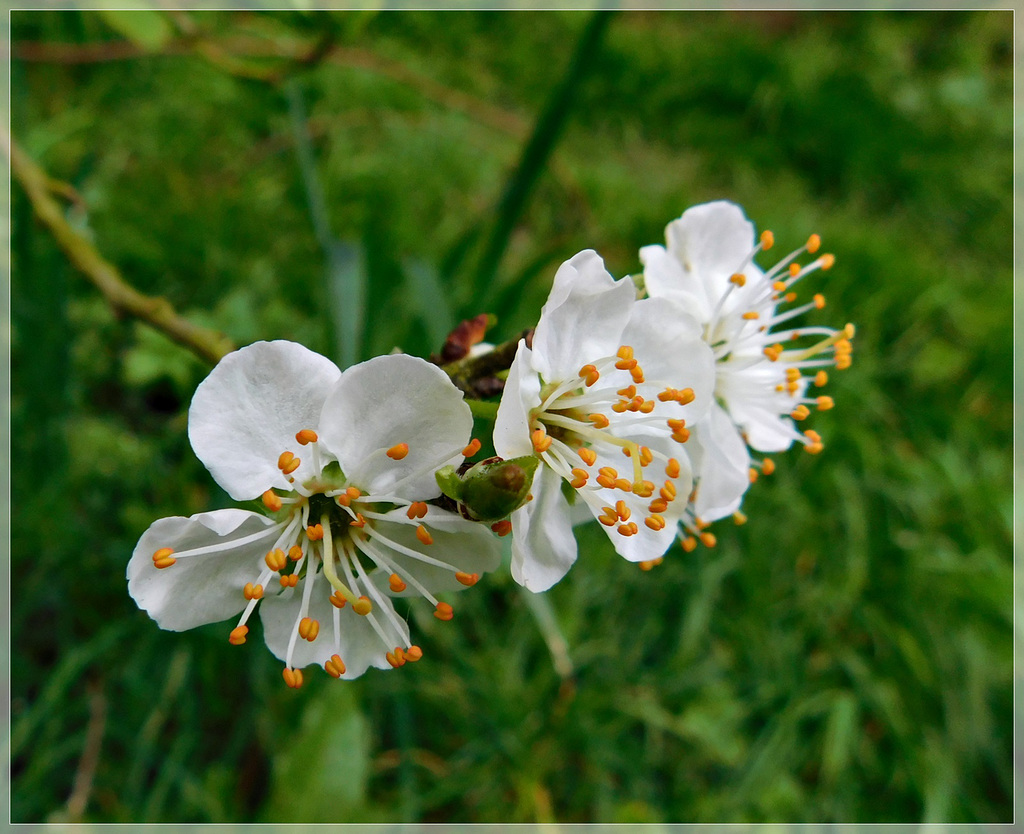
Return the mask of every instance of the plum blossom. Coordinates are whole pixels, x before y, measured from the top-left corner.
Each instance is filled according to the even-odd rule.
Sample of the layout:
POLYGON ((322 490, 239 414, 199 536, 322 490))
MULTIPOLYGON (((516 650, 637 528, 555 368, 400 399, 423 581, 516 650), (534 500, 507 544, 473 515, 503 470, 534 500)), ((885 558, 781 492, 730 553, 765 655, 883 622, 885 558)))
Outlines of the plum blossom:
POLYGON ((587 249, 563 264, 557 272, 530 346, 520 341, 501 399, 493 436, 496 453, 508 459, 532 454, 541 459, 532 483, 532 499, 511 514, 513 579, 533 591, 544 591, 563 577, 578 556, 569 503, 583 505, 604 527, 618 553, 631 562, 658 559, 672 543, 693 483, 687 445, 690 424, 704 416, 711 402, 713 354, 702 338, 700 323, 671 300, 639 300, 632 280, 614 281, 595 252, 587 249))
POLYGON ((427 502, 441 495, 433 474, 438 468, 460 462, 478 446, 468 447, 473 420, 463 395, 438 367, 407 355, 381 356, 341 371, 329 360, 293 342, 258 342, 225 357, 196 390, 189 412, 189 437, 196 454, 230 496, 240 502, 260 498, 269 515, 234 508, 157 520, 140 538, 126 571, 131 596, 162 628, 179 631, 240 616, 229 636, 231 644, 245 643, 250 617, 258 605, 267 647, 286 665, 282 676, 290 687, 302 685, 302 667, 318 663, 333 677, 354 678, 370 667, 396 667, 423 656, 391 601, 393 597, 424 596, 435 608, 435 617, 448 621, 454 612, 434 594, 469 587, 501 560, 497 541, 487 528, 427 502))
MULTIPOLYGON (((853 325, 838 330, 819 326, 778 328, 810 310, 824 308, 826 299, 818 293, 808 303, 786 308, 797 299, 793 286, 814 271, 832 268, 834 255, 817 255, 821 242, 817 234, 765 272, 754 263, 754 256, 773 247, 774 235, 766 230, 755 240, 754 227, 739 206, 723 200, 692 207, 666 227, 666 246, 646 246, 640 251, 645 289, 651 300, 678 303, 699 319, 703 340, 713 349, 715 361, 714 400, 703 420, 691 426, 691 448, 696 480, 696 494, 687 525, 691 533, 699 533, 706 523, 736 512, 749 485, 762 470, 766 475, 775 467, 770 459, 754 460, 749 453, 785 451, 796 440, 813 454, 823 449, 821 437, 812 430, 800 431, 795 424, 805 419, 813 408, 824 410, 834 407, 831 397, 810 394, 811 387, 820 388, 828 381, 827 367, 847 368, 851 361, 853 325), (817 257, 802 265, 796 260, 805 254, 817 257)), ((687 550, 697 545, 691 535, 682 542, 687 550)))

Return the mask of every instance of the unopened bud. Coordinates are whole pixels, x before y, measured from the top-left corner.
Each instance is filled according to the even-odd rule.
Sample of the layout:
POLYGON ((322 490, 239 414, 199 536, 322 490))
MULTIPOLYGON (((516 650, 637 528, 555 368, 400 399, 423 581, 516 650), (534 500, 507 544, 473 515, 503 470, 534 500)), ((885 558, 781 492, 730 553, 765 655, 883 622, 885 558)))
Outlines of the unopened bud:
POLYGON ((505 460, 493 458, 477 463, 460 475, 452 466, 444 467, 436 473, 436 480, 443 493, 461 504, 471 517, 483 521, 495 521, 506 517, 525 503, 531 488, 539 459, 532 455, 505 460))

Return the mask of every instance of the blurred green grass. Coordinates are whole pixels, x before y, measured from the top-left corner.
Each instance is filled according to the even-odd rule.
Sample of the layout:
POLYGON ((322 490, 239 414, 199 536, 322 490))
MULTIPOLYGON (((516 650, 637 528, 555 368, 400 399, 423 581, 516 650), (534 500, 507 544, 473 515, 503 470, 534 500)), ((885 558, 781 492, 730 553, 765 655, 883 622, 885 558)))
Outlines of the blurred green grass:
POLYGON ((345 307, 310 216, 286 85, 299 90, 331 244, 354 254, 366 291, 361 358, 394 348, 427 356, 451 321, 478 313, 486 292, 502 339, 535 322, 557 264, 585 246, 600 250, 614 275, 638 271, 637 247, 661 241, 664 225, 692 203, 733 198, 787 250, 819 231, 838 265, 815 284, 830 300, 815 321, 858 324, 854 367, 829 383, 838 408, 813 418, 827 451, 815 458, 792 451, 749 492, 745 527, 719 526, 717 548, 672 553, 650 574, 615 557, 599 531, 581 527, 579 566, 543 600, 568 648, 573 675, 555 664, 536 613, 503 571, 456 599, 456 621, 445 626, 415 606, 409 613, 425 662, 342 685, 314 672, 300 692, 288 691, 259 639, 234 650, 218 625, 181 635, 161 632, 127 597, 123 570, 137 537, 153 519, 230 505, 188 448, 184 414, 207 367, 141 324, 117 320, 36 225, 18 188, 12 203, 12 821, 66 818, 97 726, 103 732, 82 818, 92 821, 1004 821, 1011 820, 1012 12, 617 13, 574 89, 551 151, 515 222, 493 284, 480 282, 486 240, 528 141, 591 18, 586 13, 163 13, 144 55, 111 19, 95 12, 13 12, 12 134, 51 175, 72 182, 83 198, 68 216, 135 285, 238 341, 288 337, 337 358, 339 308, 345 307), (333 52, 303 67, 265 56, 229 63, 200 45, 267 53, 331 36, 333 52), (241 76, 271 69, 281 76, 268 82, 241 76))

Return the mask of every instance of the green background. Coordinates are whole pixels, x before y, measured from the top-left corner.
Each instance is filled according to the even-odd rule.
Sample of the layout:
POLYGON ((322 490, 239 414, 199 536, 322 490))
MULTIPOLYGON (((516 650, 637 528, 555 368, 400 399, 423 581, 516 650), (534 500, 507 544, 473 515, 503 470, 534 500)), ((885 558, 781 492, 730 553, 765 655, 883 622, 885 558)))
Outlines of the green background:
POLYGON ((66 216, 142 292, 167 297, 185 317, 225 332, 239 345, 265 338, 294 339, 345 364, 393 349, 428 356, 460 318, 490 311, 497 341, 535 323, 557 265, 582 248, 597 248, 616 277, 639 270, 637 247, 662 241, 664 225, 693 203, 732 198, 787 252, 818 231, 838 263, 807 286, 830 302, 808 322, 858 325, 853 367, 828 384, 838 407, 809 421, 827 444, 820 457, 792 450, 747 493, 747 525, 715 524, 718 546, 685 554, 677 547, 649 574, 616 557, 595 525, 579 529, 581 559, 568 577, 543 597, 522 594, 504 567, 455 600, 456 620, 438 623, 424 602, 409 613, 423 662, 340 684, 310 668, 301 691, 288 690, 258 635, 241 649, 227 645, 228 623, 181 634, 162 632, 127 596, 123 570, 137 538, 154 519, 232 505, 188 448, 187 403, 209 366, 140 322, 118 318, 53 243, 18 186, 12 192, 12 819, 118 821, 1006 821, 1011 819, 1012 13, 624 12, 605 18, 586 13, 110 12, 13 12, 12 135, 47 172, 77 189, 66 216))

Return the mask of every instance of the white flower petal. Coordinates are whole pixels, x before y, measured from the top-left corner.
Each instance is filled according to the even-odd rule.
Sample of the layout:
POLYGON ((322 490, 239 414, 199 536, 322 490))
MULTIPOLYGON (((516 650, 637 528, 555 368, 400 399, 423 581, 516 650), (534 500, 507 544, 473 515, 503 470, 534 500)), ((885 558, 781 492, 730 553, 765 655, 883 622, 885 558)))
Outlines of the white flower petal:
POLYGON ((652 245, 641 248, 640 259, 644 266, 644 283, 648 296, 652 298, 673 300, 703 323, 709 322, 714 308, 708 298, 704 285, 697 281, 693 274, 684 272, 681 263, 661 245, 652 245))
MULTIPOLYGON (((501 557, 501 544, 486 524, 468 521, 455 514, 431 506, 424 521, 434 543, 425 546, 416 536, 417 525, 408 523, 405 508, 397 509, 388 514, 391 521, 376 521, 373 528, 394 543, 468 574, 482 574, 492 571, 499 565, 501 557)), ((429 564, 390 547, 384 541, 374 540, 373 545, 381 551, 407 585, 407 589, 396 595, 388 586, 389 573, 383 569, 371 575, 381 591, 394 596, 420 596, 410 577, 431 593, 465 590, 466 586, 458 582, 452 569, 429 564)))
POLYGON ((730 416, 716 402, 704 420, 693 427, 690 443, 692 447, 691 452, 698 480, 698 490, 694 508, 695 515, 706 521, 712 521, 729 515, 737 510, 750 483, 749 475, 750 459, 746 444, 730 416))
POLYGON ((530 409, 540 405, 540 380, 531 363, 532 353, 524 341, 520 342, 503 390, 493 430, 493 442, 497 455, 507 459, 532 454, 534 450, 530 438, 530 409))
MULTIPOLYGON (((402 632, 398 634, 375 600, 372 614, 395 642, 395 646, 387 646, 373 628, 369 617, 356 614, 350 605, 338 610, 328 601, 332 590, 321 572, 313 576, 314 583, 306 616, 319 622, 319 633, 313 643, 297 636, 291 658, 294 669, 316 664, 321 666, 335 654, 340 656, 346 667, 345 679, 359 677, 370 667, 385 669, 390 668, 384 654, 399 644, 404 647, 409 645, 408 630, 401 619, 402 632), (339 619, 338 641, 335 640, 334 623, 335 610, 339 619)), ((259 609, 266 645, 278 659, 285 661, 290 640, 298 625, 303 588, 301 581, 298 586, 262 600, 259 609)), ((390 607, 390 601, 385 599, 385 604, 390 607)))
POLYGON ((263 515, 236 509, 225 509, 186 517, 167 517, 154 522, 140 538, 127 567, 128 588, 131 596, 164 630, 180 631, 227 619, 241 612, 247 604, 242 592, 244 585, 257 580, 264 566, 262 559, 273 542, 275 524, 263 515), (151 556, 164 546, 179 551, 222 544, 223 551, 179 557, 171 567, 156 569, 151 556), (264 538, 232 544, 262 532, 268 533, 264 538))
POLYGON ((566 574, 577 558, 577 546, 572 531, 569 509, 561 491, 561 478, 547 466, 540 466, 531 489, 534 499, 511 515, 513 531, 511 572, 515 581, 534 592, 546 591, 566 574))
POLYGON ((658 413, 666 413, 668 417, 686 419, 689 424, 701 419, 711 405, 715 381, 715 362, 712 350, 703 340, 701 324, 671 300, 649 298, 636 302, 622 335, 623 343, 631 346, 650 386, 656 389, 644 394, 653 397, 667 386, 683 389, 693 388, 695 400, 686 407, 673 403, 671 409, 658 408, 658 413))
POLYGON ((346 369, 328 396, 319 421, 319 433, 324 444, 337 458, 347 479, 365 492, 385 495, 394 488, 394 495, 411 500, 426 500, 441 494, 433 475, 443 465, 462 462, 461 451, 469 442, 474 420, 462 394, 442 370, 420 358, 401 354, 380 356, 346 369), (403 443, 408 445, 408 454, 402 460, 391 460, 385 451, 403 443))
POLYGON ((614 354, 621 344, 620 334, 628 319, 631 306, 636 297, 636 288, 631 280, 615 281, 605 268, 602 259, 593 250, 585 250, 562 264, 555 277, 551 293, 543 308, 533 339, 533 365, 547 383, 571 379, 584 364, 614 354))
POLYGON ((341 373, 330 360, 291 341, 256 342, 226 356, 197 388, 189 410, 188 432, 193 449, 217 482, 236 500, 247 500, 257 497, 271 487, 288 489, 289 485, 277 466, 278 457, 285 450, 298 451, 294 434, 303 429, 316 429, 325 396, 341 373))
POLYGON ((754 227, 738 205, 725 201, 718 201, 692 207, 666 228, 667 249, 682 265, 684 273, 691 274, 708 289, 708 298, 718 298, 727 289, 730 276, 741 268, 754 247, 754 227))

